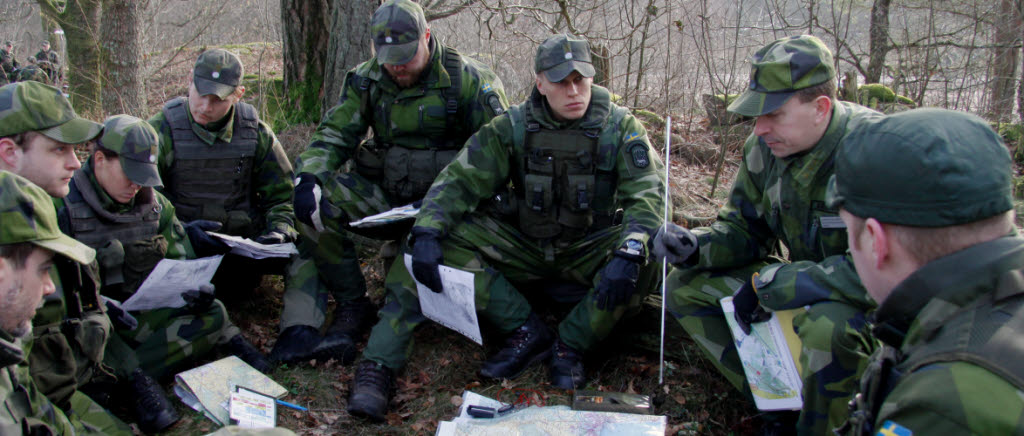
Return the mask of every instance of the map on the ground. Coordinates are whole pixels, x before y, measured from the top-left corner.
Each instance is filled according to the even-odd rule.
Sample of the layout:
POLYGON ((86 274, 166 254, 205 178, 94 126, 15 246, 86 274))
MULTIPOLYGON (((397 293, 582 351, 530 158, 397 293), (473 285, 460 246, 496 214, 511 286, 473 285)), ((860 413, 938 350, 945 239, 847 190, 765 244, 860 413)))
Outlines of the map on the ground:
MULTIPOLYGON (((453 330, 482 345, 482 337, 475 305, 474 277, 472 273, 440 264, 439 272, 443 287, 443 292, 437 294, 416 280, 418 296, 422 314, 429 319, 453 330)), ((405 265, 408 271, 412 271, 412 256, 407 253, 404 257, 405 265)))
POLYGON ((466 413, 466 408, 471 405, 499 408, 503 404, 466 390, 463 395, 463 402, 459 416, 450 421, 441 421, 435 436, 527 436, 600 435, 604 436, 637 435, 664 436, 668 419, 664 416, 605 412, 577 411, 563 405, 542 407, 531 406, 494 418, 473 418, 466 413))
POLYGON ((780 323, 779 314, 774 312, 768 321, 751 324, 751 335, 745 335, 734 318, 734 308, 731 296, 720 300, 727 323, 730 327, 743 368, 757 407, 761 410, 794 410, 802 408, 802 383, 799 371, 794 360, 793 351, 800 349, 792 342, 800 340, 792 332, 792 327, 790 322, 788 335, 780 323))
POLYGON ((259 392, 274 398, 278 398, 288 393, 285 388, 247 364, 236 356, 230 356, 180 373, 175 376, 174 392, 187 405, 200 412, 219 425, 229 425, 230 396, 236 391, 236 385, 259 392))
POLYGON ((209 284, 221 262, 223 255, 218 255, 199 259, 185 260, 162 259, 150 273, 140 287, 121 305, 125 310, 132 311, 149 310, 167 307, 181 307, 186 304, 181 295, 187 291, 199 289, 203 285, 209 284))

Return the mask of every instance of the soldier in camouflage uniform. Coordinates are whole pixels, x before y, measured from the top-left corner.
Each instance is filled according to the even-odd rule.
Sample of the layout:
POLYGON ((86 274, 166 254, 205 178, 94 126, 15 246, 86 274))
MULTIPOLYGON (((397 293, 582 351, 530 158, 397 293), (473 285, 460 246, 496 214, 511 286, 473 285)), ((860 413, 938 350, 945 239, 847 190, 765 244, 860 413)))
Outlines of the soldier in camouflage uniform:
POLYGON ((13 80, 12 73, 20 66, 14 56, 14 49, 11 41, 5 41, 4 44, 0 49, 0 76, 0 83, 5 84, 13 80))
MULTIPOLYGON (((585 384, 582 354, 610 333, 620 318, 657 284, 655 263, 648 263, 647 243, 662 222, 664 184, 661 161, 651 151, 645 129, 627 110, 612 103, 608 90, 592 84, 593 68, 587 41, 559 34, 540 44, 535 60, 536 88, 528 100, 482 127, 443 171, 427 193, 411 233, 412 271, 418 281, 435 292, 446 292, 437 271, 440 263, 474 273, 477 311, 508 338, 500 351, 481 365, 481 376, 494 379, 515 378, 531 365, 550 357, 551 384, 568 390, 585 384), (529 283, 547 282, 565 281, 588 289, 553 333, 533 311, 523 294, 529 283), (497 195, 513 201, 496 208, 489 201, 497 195), (622 208, 621 223, 615 218, 622 208)), ((390 294, 355 374, 347 411, 353 415, 382 420, 394 383, 394 372, 403 367, 411 347, 412 329, 422 322, 413 275, 397 263, 387 275, 386 284, 390 294)))
MULTIPOLYGON (((171 203, 152 187, 161 185, 156 163, 158 137, 152 126, 134 117, 119 114, 104 121, 104 132, 95 142, 91 157, 72 177, 69 195, 55 203, 65 232, 97 250, 104 296, 122 301, 128 299, 159 261, 164 258, 181 260, 195 258, 195 254, 171 203)), ((222 303, 214 299, 212 293, 198 290, 186 293, 188 303, 182 308, 164 308, 131 313, 138 325, 114 326, 120 340, 111 340, 104 360, 114 369, 117 376, 135 383, 150 383, 151 377, 164 378, 195 364, 196 360, 220 345, 229 353, 237 355, 258 370, 269 371, 270 365, 230 321, 222 303)), ((139 415, 144 432, 156 432, 174 423, 178 416, 163 395, 136 396, 139 415)), ((163 393, 157 384, 149 391, 163 393)))
POLYGON ((72 415, 72 420, 50 402, 36 386, 30 375, 26 358, 27 348, 31 347, 32 318, 43 296, 53 294, 56 288, 50 276, 55 254, 72 262, 91 263, 96 255, 93 250, 60 232, 50 198, 45 191, 28 180, 7 171, 0 171, 0 214, 3 218, 3 225, 0 229, 0 338, 0 363, 3 373, 0 377, 0 393, 4 406, 0 412, 0 434, 9 435, 101 434, 100 430, 83 424, 72 415))
MULTIPOLYGON (((864 335, 865 313, 875 307, 861 285, 847 254, 846 231, 834 208, 824 206, 825 191, 843 135, 858 121, 879 115, 858 105, 836 101, 833 56, 820 40, 810 35, 778 39, 754 54, 749 89, 728 107, 729 111, 756 118, 754 130, 744 145, 742 163, 726 204, 711 227, 689 230, 673 225, 668 237, 659 237, 654 246, 659 253, 669 252, 669 261, 676 266, 667 279, 669 312, 702 348, 714 364, 738 390, 750 392, 719 300, 735 293, 736 315, 742 325, 765 319, 762 307, 773 310, 809 308, 793 320, 803 348, 799 359, 803 369, 803 408, 797 424, 798 433, 819 435, 846 419, 846 405, 873 345, 864 335), (778 242, 785 245, 789 254, 788 263, 769 259, 778 242)), ((769 416, 769 426, 791 426, 794 416, 769 416)))
MULTIPOLYGON (((195 64, 187 96, 170 101, 148 121, 160 134, 158 165, 160 176, 165 183, 162 192, 174 205, 180 218, 188 222, 186 229, 194 249, 201 256, 228 252, 226 245, 204 232, 220 228, 222 233, 249 238, 264 244, 288 243, 297 240, 291 198, 293 188, 291 164, 271 128, 258 118, 255 108, 240 100, 246 89, 240 84, 245 69, 236 55, 223 49, 211 49, 200 55, 195 64)), ((289 310, 288 301, 326 302, 324 287, 318 281, 315 267, 310 257, 311 249, 298 240, 299 255, 286 259, 256 260, 230 254, 226 255, 213 281, 219 296, 231 291, 247 298, 264 271, 280 271, 284 273, 286 306, 282 315, 282 330, 295 323, 316 321, 309 312, 295 313, 289 310)), ((334 358, 351 361, 355 351, 345 346, 316 348, 316 344, 300 344, 306 357, 334 358)), ((294 342, 286 335, 280 335, 277 347, 294 342)))
POLYGON ((849 231, 851 257, 869 295, 879 303, 871 321, 871 333, 885 344, 872 357, 854 401, 849 424, 840 434, 865 435, 958 434, 991 435, 1024 434, 1024 275, 1024 240, 1015 234, 1012 189, 1014 173, 1011 158, 1000 137, 985 121, 971 114, 937 109, 915 109, 858 126, 845 140, 836 158, 836 170, 828 189, 829 207, 837 208, 849 231))
POLYGON ((34 81, 46 84, 50 84, 50 78, 44 70, 38 65, 38 60, 34 57, 28 57, 28 64, 16 70, 14 77, 14 81, 19 82, 30 81, 34 81))
POLYGON ((41 44, 41 49, 36 53, 34 57, 39 63, 44 61, 49 62, 55 66, 59 64, 58 55, 56 51, 52 50, 49 41, 44 40, 41 44))
MULTIPOLYGON (((449 163, 471 134, 508 107, 501 82, 488 67, 440 43, 432 36, 420 6, 408 0, 388 0, 375 11, 371 23, 377 55, 347 73, 339 103, 327 113, 297 163, 298 183, 295 190, 295 207, 300 233, 316 247, 314 254, 321 279, 331 288, 338 306, 324 342, 354 343, 372 323, 373 307, 365 295, 366 285, 349 231, 376 239, 404 241, 410 222, 366 229, 350 227, 347 223, 420 200, 442 168, 449 163), (369 128, 373 138, 363 140, 369 128)), ((314 325, 294 327, 296 334, 309 337, 317 333, 314 325)), ((323 305, 304 305, 303 310, 322 320, 323 305)))
MULTIPOLYGON (((76 416, 109 434, 132 434, 127 426, 77 389, 87 383, 115 378, 108 367, 103 364, 104 351, 112 326, 98 292, 98 278, 94 264, 87 266, 57 258, 53 274, 57 291, 44 299, 44 304, 33 320, 33 343, 28 357, 33 378, 39 390, 71 417, 76 416)), ((74 146, 95 138, 102 131, 100 124, 78 117, 68 101, 58 89, 36 82, 21 82, 0 87, 0 169, 12 172, 27 178, 55 198, 61 198, 69 192, 68 185, 74 171, 81 166, 74 152, 74 146)))

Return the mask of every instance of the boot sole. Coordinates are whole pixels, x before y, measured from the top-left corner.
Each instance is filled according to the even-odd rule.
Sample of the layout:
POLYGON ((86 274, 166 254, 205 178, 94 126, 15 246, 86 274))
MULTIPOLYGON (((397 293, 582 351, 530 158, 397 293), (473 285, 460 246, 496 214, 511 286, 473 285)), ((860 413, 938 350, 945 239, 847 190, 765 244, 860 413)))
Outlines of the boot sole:
POLYGON ((354 417, 363 419, 377 423, 383 422, 385 418, 384 414, 377 414, 359 407, 352 407, 351 404, 353 402, 350 398, 350 405, 345 409, 349 414, 354 417))

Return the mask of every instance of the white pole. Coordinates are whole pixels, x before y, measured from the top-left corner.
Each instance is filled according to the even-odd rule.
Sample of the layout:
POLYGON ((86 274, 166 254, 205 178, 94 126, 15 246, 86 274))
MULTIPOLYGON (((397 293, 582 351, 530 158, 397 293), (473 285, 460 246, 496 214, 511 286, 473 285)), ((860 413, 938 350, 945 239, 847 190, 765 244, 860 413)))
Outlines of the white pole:
MULTIPOLYGON (((670 167, 671 157, 670 153, 671 133, 671 117, 666 115, 665 134, 665 192, 664 197, 665 201, 663 230, 663 237, 667 237, 667 227, 669 220, 669 213, 671 201, 670 192, 670 167)), ((663 259, 662 265, 661 286, 661 321, 660 344, 659 371, 659 386, 664 383, 665 325, 666 312, 665 307, 667 295, 666 289, 667 267, 667 260, 663 259)))

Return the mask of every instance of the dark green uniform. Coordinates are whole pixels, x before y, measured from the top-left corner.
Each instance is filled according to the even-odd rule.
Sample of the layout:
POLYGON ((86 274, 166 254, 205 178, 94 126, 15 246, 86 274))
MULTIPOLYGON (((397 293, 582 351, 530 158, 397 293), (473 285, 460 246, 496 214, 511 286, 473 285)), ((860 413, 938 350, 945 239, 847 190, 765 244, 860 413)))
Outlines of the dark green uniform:
POLYGON ((794 326, 803 342, 800 363, 803 369, 803 411, 798 428, 807 434, 821 434, 845 420, 846 406, 874 345, 865 335, 865 313, 875 307, 863 288, 848 256, 846 230, 836 210, 825 207, 825 195, 828 179, 833 173, 833 160, 843 135, 862 119, 877 116, 876 112, 848 102, 836 102, 830 123, 823 137, 807 153, 780 159, 775 157, 759 137, 751 135, 743 146, 744 158, 726 204, 711 227, 694 229, 699 241, 699 256, 692 268, 672 270, 667 280, 669 312, 698 343, 718 368, 737 389, 744 390, 746 382, 730 331, 718 300, 733 294, 754 272, 759 272, 756 287, 763 306, 775 310, 807 307, 807 311, 795 317, 794 326), (779 242, 788 249, 790 263, 773 263, 768 257, 779 242))
POLYGON ((364 230, 347 226, 349 222, 421 199, 439 172, 455 155, 470 135, 507 107, 502 83, 489 68, 477 61, 462 55, 430 38, 430 59, 417 87, 401 88, 388 76, 376 57, 348 72, 339 103, 327 113, 313 136, 309 148, 298 158, 296 173, 308 173, 315 176, 333 210, 321 211, 325 228, 322 232, 304 225, 299 226, 300 232, 317 247, 314 253, 320 274, 338 301, 351 301, 363 295, 366 289, 353 243, 345 231, 351 231, 375 238, 402 239, 408 227, 364 230), (369 129, 373 131, 373 138, 360 144, 369 129), (350 160, 354 168, 345 168, 350 160))
MULTIPOLYGON (((642 266, 637 290, 630 302, 603 310, 597 309, 594 288, 601 278, 599 273, 616 249, 631 239, 645 244, 662 222, 664 183, 660 159, 651 151, 645 129, 627 110, 611 103, 609 91, 593 85, 589 109, 582 119, 569 122, 555 121, 538 91, 526 102, 482 127, 438 178, 424 200, 415 225, 443 231, 444 264, 474 273, 477 312, 505 334, 524 324, 532 309, 515 284, 541 279, 561 279, 591 289, 559 326, 560 338, 569 346, 584 352, 608 334, 630 306, 634 307, 656 285, 656 264, 642 266), (496 193, 503 193, 517 205, 489 203, 496 193), (614 220, 616 209, 623 209, 621 223, 614 220), (511 182, 512 192, 503 191, 511 182)), ((373 330, 363 358, 397 369, 404 365, 413 329, 421 321, 415 285, 408 270, 396 263, 386 279, 391 301, 380 311, 381 319, 373 330)))
MULTIPOLYGON (((130 204, 120 204, 111 199, 96 180, 91 159, 76 172, 71 184, 71 193, 57 204, 58 214, 66 219, 66 233, 96 249, 104 280, 102 292, 112 298, 123 301, 129 297, 161 259, 193 259, 195 255, 182 226, 175 216, 175 209, 165 197, 151 188, 142 188, 130 204)), ((168 308, 131 312, 140 324, 133 330, 116 330, 129 349, 108 347, 105 362, 117 370, 117 376, 128 377, 134 368, 140 368, 155 378, 162 378, 185 369, 199 358, 241 332, 230 321, 223 305, 217 300, 205 313, 193 314, 182 308, 168 308)))
POLYGON ((0 412, 0 434, 10 435, 29 434, 49 435, 74 434, 73 427, 65 414, 51 403, 36 387, 30 376, 21 340, 13 337, 5 331, 0 330, 0 396, 3 400, 4 407, 0 412))

